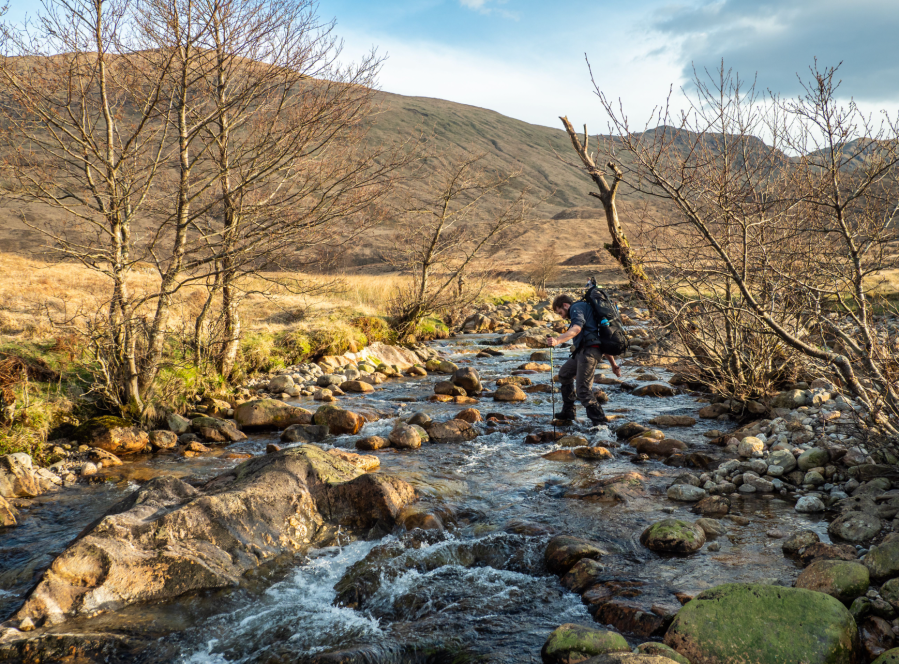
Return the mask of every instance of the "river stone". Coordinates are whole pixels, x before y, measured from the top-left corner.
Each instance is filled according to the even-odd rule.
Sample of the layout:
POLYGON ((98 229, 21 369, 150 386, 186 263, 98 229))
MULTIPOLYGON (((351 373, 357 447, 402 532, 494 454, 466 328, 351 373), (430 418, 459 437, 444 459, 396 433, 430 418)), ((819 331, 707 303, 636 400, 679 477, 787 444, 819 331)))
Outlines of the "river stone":
POLYGON ((876 581, 881 581, 899 576, 899 538, 871 548, 865 557, 864 564, 868 567, 871 577, 876 581))
POLYGON ((291 375, 282 375, 281 376, 277 376, 271 379, 268 384, 268 391, 272 393, 279 394, 286 391, 289 387, 294 387, 295 383, 291 375))
POLYGON ((579 458, 592 461, 604 461, 614 458, 610 450, 606 448, 598 446, 594 447, 580 446, 572 449, 573 454, 579 458))
POLYGON ((708 538, 714 538, 724 534, 728 531, 720 520, 702 517, 695 522, 695 525, 700 527, 708 538))
POLYGON ((828 594, 848 605, 856 598, 863 595, 867 592, 870 580, 869 573, 866 567, 858 562, 831 560, 816 560, 800 574, 795 583, 796 587, 828 594))
POLYGON ((873 514, 851 511, 843 514, 829 524, 828 531, 831 535, 850 542, 860 542, 871 539, 878 534, 883 526, 882 520, 873 514))
POLYGON ((456 385, 462 388, 469 394, 475 394, 479 392, 483 389, 480 380, 479 373, 473 368, 469 367, 465 367, 455 371, 452 377, 452 382, 456 385))
POLYGON ((636 388, 632 393, 633 395, 643 397, 673 397, 676 393, 672 386, 660 383, 653 383, 636 388))
POLYGON ((235 442, 246 440, 247 436, 236 428, 233 422, 217 418, 204 416, 195 418, 191 421, 191 427, 194 432, 207 441, 212 442, 235 442))
POLYGON ((525 401, 527 397, 526 393, 521 388, 516 385, 508 384, 497 388, 493 395, 494 401, 507 402, 516 402, 525 401))
POLYGON ((541 651, 541 659, 544 664, 575 664, 598 655, 614 652, 629 652, 630 648, 624 637, 617 633, 612 631, 593 626, 589 627, 570 623, 561 625, 549 635, 541 651))
POLYGON ((552 538, 548 543, 545 551, 544 558, 549 571, 560 576, 566 574, 576 563, 585 558, 596 560, 607 554, 598 543, 581 538, 567 535, 559 535, 552 538))
POLYGON ((681 441, 674 439, 669 439, 659 440, 641 436, 628 441, 635 449, 639 453, 666 458, 685 451, 688 449, 688 445, 681 441))
POLYGON ((327 426, 328 430, 331 435, 342 435, 346 434, 353 435, 357 434, 363 427, 365 420, 361 415, 330 405, 323 405, 317 409, 313 417, 314 424, 322 426, 327 426))
POLYGON ((771 453, 768 460, 771 465, 775 465, 781 467, 784 475, 793 471, 797 468, 797 461, 791 451, 787 450, 779 450, 771 453))
POLYGON ((420 412, 415 412, 408 418, 407 423, 411 425, 416 425, 424 427, 428 426, 433 420, 426 413, 420 412))
POLYGON ((371 472, 377 470, 380 466, 380 459, 374 455, 363 455, 350 452, 341 448, 330 448, 327 453, 353 465, 360 470, 366 472, 371 472))
POLYGON ((649 423, 655 426, 666 427, 688 427, 696 425, 696 419, 692 417, 684 415, 678 415, 662 414, 664 415, 659 415, 650 420, 649 423))
POLYGON ((556 442, 556 444, 562 447, 575 447, 586 446, 589 444, 587 439, 581 436, 571 435, 560 437, 556 442))
POLYGON ((640 424, 633 422, 626 422, 615 428, 616 436, 619 440, 628 440, 650 430, 648 428, 640 424))
POLYGON ((174 432, 177 436, 186 433, 190 430, 190 420, 176 413, 171 412, 166 415, 166 424, 170 431, 174 432))
POLYGON ((899 664, 899 648, 894 648, 884 652, 871 663, 873 664, 899 664))
POLYGON ((674 664, 674 660, 664 656, 638 653, 625 653, 612 653, 596 656, 582 662, 581 664, 674 664))
POLYGON ((421 447, 421 439, 416 428, 410 425, 399 423, 389 434, 388 439, 393 447, 403 449, 416 449, 421 447))
POLYGON ((818 448, 813 448, 803 452, 797 459, 797 464, 800 471, 809 471, 815 468, 824 467, 829 463, 830 459, 829 453, 826 449, 818 448))
POLYGON ((436 369, 439 373, 447 374, 451 375, 455 373, 459 368, 455 363, 448 361, 440 361, 436 369))
POLYGON ((35 497, 44 492, 37 478, 31 457, 27 453, 19 452, 0 456, 0 497, 6 498, 27 497, 35 497))
POLYGON ((705 543, 706 537, 702 527, 677 519, 666 519, 653 524, 640 535, 640 543, 655 552, 676 553, 692 553, 698 551, 705 543))
POLYGON ((235 408, 234 418, 241 428, 266 429, 283 429, 295 424, 312 424, 312 413, 308 410, 290 405, 281 401, 270 399, 261 399, 245 402, 235 408))
POLYGON ((201 490, 171 476, 156 477, 109 510, 106 515, 82 533, 51 565, 15 616, 18 621, 29 617, 37 624, 56 624, 75 616, 113 610, 133 603, 166 600, 191 591, 239 586, 246 572, 285 553, 293 556, 329 537, 338 526, 364 534, 378 523, 390 528, 402 508, 416 498, 414 487, 387 474, 364 474, 358 468, 310 444, 279 452, 253 458, 208 482, 201 490))
POLYGON ((124 419, 111 416, 102 416, 90 419, 75 430, 73 438, 80 443, 99 448, 117 455, 134 453, 142 451, 149 443, 149 438, 147 434, 124 419))
POLYGON ((523 387, 532 386, 532 381, 525 376, 511 376, 497 379, 496 386, 500 387, 508 385, 517 385, 523 387))
POLYGON ((283 431, 280 438, 282 442, 295 443, 310 443, 324 441, 328 434, 328 428, 325 426, 296 424, 289 427, 283 431))
POLYGON ((674 484, 667 489, 667 497, 672 500, 687 502, 696 502, 706 497, 707 493, 704 489, 687 484, 674 484))
POLYGON ((455 415, 453 419, 463 420, 471 424, 483 421, 480 411, 474 408, 466 408, 455 415))
POLYGON ((17 525, 17 521, 18 511, 0 494, 0 527, 12 527, 17 525))
POLYGON ((467 396, 466 390, 450 381, 439 381, 434 386, 434 392, 439 395, 454 396, 467 396))
POLYGON ((691 664, 689 660, 665 644, 656 642, 648 642, 637 646, 637 654, 654 655, 664 657, 680 664, 691 664))
POLYGON ((602 576, 606 570, 605 566, 601 563, 595 560, 588 558, 583 558, 576 563, 561 579, 561 584, 569 590, 576 593, 580 593, 592 586, 596 584, 598 577, 602 576))
POLYGON ((178 438, 174 432, 169 430, 155 430, 150 432, 149 433, 149 442, 152 448, 156 450, 167 450, 175 448, 177 446, 178 438))
POLYGON ((782 548, 785 555, 796 555, 802 549, 813 544, 820 542, 820 538, 816 532, 809 530, 804 530, 794 534, 783 543, 782 548))
POLYGON ((430 439, 437 443, 459 443, 472 440, 479 435, 477 431, 470 423, 463 420, 454 419, 443 422, 436 422, 431 424, 427 430, 430 439))
POLYGON ((822 512, 826 509, 824 503, 818 498, 814 496, 801 496, 795 504, 795 511, 802 513, 811 513, 822 512))
POLYGON ((730 499, 724 496, 713 495, 703 498, 692 507, 692 511, 705 516, 722 516, 728 514, 730 507, 730 499))
POLYGON ((374 387, 369 383, 358 380, 350 380, 342 383, 339 386, 342 391, 349 393, 369 393, 374 392, 374 387))
POLYGON ((316 378, 316 385, 321 388, 326 388, 337 387, 347 380, 343 374, 325 374, 316 378))
POLYGON ((739 456, 746 458, 752 457, 756 455, 760 455, 765 449, 764 442, 758 438, 753 436, 747 436, 741 440, 738 446, 738 452, 739 456))
POLYGON ((880 590, 880 593, 884 600, 890 603, 894 608, 899 607, 899 578, 894 578, 884 583, 880 590))
POLYGON ((827 664, 853 664, 859 656, 859 634, 854 620, 846 607, 836 599, 826 594, 802 589, 760 584, 726 584, 700 593, 679 611, 664 638, 665 643, 686 657, 694 664, 735 664, 749 662, 803 662, 827 664))

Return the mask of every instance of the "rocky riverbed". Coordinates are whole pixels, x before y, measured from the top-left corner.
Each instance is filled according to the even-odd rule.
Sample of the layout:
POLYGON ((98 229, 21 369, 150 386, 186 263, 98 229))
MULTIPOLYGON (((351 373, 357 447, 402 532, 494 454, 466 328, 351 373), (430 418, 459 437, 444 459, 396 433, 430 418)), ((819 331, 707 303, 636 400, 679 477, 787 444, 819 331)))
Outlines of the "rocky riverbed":
POLYGON ((110 418, 85 424, 71 440, 56 441, 58 462, 38 470, 22 455, 0 458, 0 505, 7 527, 0 532, 0 659, 28 662, 579 662, 886 662, 899 632, 898 480, 890 450, 868 448, 850 400, 822 381, 795 385, 767 403, 711 403, 653 360, 654 347, 663 342, 643 309, 625 308, 630 335, 642 342, 626 360, 621 381, 602 369, 596 384, 614 421, 607 427, 552 427, 551 366, 540 340, 559 323, 542 302, 486 308, 466 321, 456 338, 410 348, 372 347, 359 353, 294 367, 246 384, 231 402, 204 400, 186 417, 171 415, 163 429, 145 432, 110 418))

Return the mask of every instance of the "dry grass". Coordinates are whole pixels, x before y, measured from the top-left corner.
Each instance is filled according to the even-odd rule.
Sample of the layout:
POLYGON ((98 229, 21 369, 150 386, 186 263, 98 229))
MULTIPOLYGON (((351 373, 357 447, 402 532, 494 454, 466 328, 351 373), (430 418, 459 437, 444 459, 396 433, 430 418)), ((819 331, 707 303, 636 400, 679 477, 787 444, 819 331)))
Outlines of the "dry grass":
MULTIPOLYGON (((409 284, 409 278, 398 274, 325 276, 297 273, 278 273, 245 279, 241 285, 247 294, 243 300, 242 311, 247 331, 277 332, 311 324, 322 318, 348 318, 356 316, 384 316, 399 290, 409 284)), ((108 303, 109 282, 101 275, 83 266, 71 263, 49 263, 11 253, 0 253, 0 336, 28 339, 43 339, 59 334, 50 322, 72 317, 82 320, 104 309, 108 303)), ((206 298, 205 287, 191 286, 180 290, 174 301, 172 328, 191 328, 206 298)), ((518 282, 496 280, 489 285, 484 297, 523 298, 533 294, 533 288, 518 282)), ((129 285, 135 293, 152 292, 158 284, 159 278, 150 268, 133 272, 129 285)))

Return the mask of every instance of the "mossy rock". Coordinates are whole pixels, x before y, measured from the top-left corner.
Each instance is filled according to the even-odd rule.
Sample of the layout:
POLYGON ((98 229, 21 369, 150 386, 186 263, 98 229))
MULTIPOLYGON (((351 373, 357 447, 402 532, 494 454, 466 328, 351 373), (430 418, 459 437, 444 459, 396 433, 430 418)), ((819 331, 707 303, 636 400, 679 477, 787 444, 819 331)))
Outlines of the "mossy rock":
POLYGON ((894 648, 882 653, 878 658, 874 660, 872 664, 899 664, 899 648, 894 648))
POLYGON ((637 646, 637 653, 641 654, 654 655, 664 657, 680 664, 692 664, 687 658, 680 654, 670 647, 662 643, 654 642, 648 642, 637 646))
POLYGON ((727 584, 702 592, 679 611, 665 636, 664 642, 695 664, 735 664, 749 662, 813 662, 817 664, 853 664, 859 656, 859 632, 853 617, 842 603, 829 595, 804 589, 754 584, 727 584))
POLYGON ((75 440, 82 444, 98 448, 117 455, 134 453, 142 451, 149 444, 149 438, 147 433, 135 427, 130 421, 114 416, 101 416, 90 419, 75 430, 75 440))
POLYGON ((554 537, 548 542, 544 555, 544 559, 548 569, 553 573, 561 576, 567 573, 581 560, 585 558, 596 560, 607 554, 599 544, 582 538, 566 535, 559 535, 554 537))
POLYGON ((868 570, 863 564, 856 562, 833 560, 819 560, 814 562, 801 573, 795 583, 796 587, 825 593, 848 605, 856 598, 863 595, 867 592, 870 581, 870 576, 868 570))
POLYGON ((640 542, 652 551, 668 553, 692 553, 698 551, 705 544, 706 538, 705 533, 701 527, 678 519, 665 519, 650 526, 641 534, 640 542))
POLYGON ((872 578, 879 581, 899 576, 899 539, 871 548, 865 556, 864 563, 868 569, 872 578))
POLYGON ((590 627, 568 623, 559 627, 550 634, 541 651, 541 658, 544 664, 572 664, 599 655, 616 652, 629 652, 630 648, 623 636, 615 632, 597 627, 590 627))

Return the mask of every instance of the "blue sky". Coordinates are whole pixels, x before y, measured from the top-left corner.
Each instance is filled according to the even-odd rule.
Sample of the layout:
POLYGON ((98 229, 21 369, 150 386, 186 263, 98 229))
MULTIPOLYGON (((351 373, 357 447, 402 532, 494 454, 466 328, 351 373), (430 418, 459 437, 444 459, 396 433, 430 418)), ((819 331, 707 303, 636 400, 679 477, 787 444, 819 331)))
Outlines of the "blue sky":
MULTIPOLYGON (((797 71, 805 76, 815 57, 824 65, 842 64, 843 96, 853 96, 868 110, 899 107, 899 0, 707 0, 575 0, 555 3, 521 0, 320 0, 319 12, 323 19, 337 18, 337 31, 345 40, 347 58, 357 58, 374 45, 388 57, 380 76, 381 89, 402 94, 437 97, 488 108, 532 123, 559 127, 558 115, 567 114, 576 125, 588 123, 592 130, 602 130, 606 122, 594 94, 584 57, 588 55, 598 84, 611 98, 621 98, 631 119, 642 124, 656 103, 663 103, 670 87, 686 85, 693 66, 715 68, 721 61, 750 78, 757 73, 760 86, 788 95, 798 94, 797 71)), ((33 1, 11 0, 11 17, 15 20, 37 7, 33 1)))

